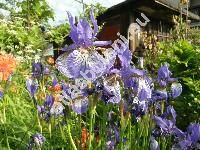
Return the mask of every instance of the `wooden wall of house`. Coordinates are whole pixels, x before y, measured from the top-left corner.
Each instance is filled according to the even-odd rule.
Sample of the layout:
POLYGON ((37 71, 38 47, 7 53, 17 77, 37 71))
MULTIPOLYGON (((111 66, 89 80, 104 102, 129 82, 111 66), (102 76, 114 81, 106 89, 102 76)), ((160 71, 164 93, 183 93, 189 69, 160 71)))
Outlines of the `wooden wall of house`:
MULTIPOLYGON (((173 27, 173 23, 168 21, 156 19, 149 16, 145 14, 148 18, 151 21, 149 22, 148 22, 146 26, 142 27, 141 28, 141 32, 147 32, 148 35, 155 35, 157 36, 159 41, 168 40, 170 37, 170 31, 173 27)), ((137 38, 141 35, 138 35, 136 33, 134 40, 130 41, 130 48, 133 52, 139 48, 140 44, 140 39, 137 38)), ((139 12, 130 12, 129 16, 130 20, 130 24, 132 23, 136 23, 136 19, 138 18, 139 19, 143 22, 144 22, 144 20, 141 16, 141 13, 139 12)))
POLYGON ((143 30, 147 32, 147 33, 151 35, 152 34, 158 36, 158 39, 161 41, 166 40, 170 38, 170 31, 173 27, 173 24, 171 24, 167 22, 161 20, 149 19, 151 20, 143 30))
POLYGON ((103 22, 104 24, 103 28, 98 35, 98 37, 97 35, 98 40, 107 41, 111 41, 109 40, 113 41, 117 39, 118 38, 117 35, 118 32, 121 32, 120 25, 121 27, 120 19, 121 19, 120 15, 115 15, 117 16, 114 16, 110 18, 108 18, 103 22))
POLYGON ((128 29, 130 22, 129 16, 129 12, 125 12, 125 13, 118 14, 111 17, 107 18, 103 21, 105 23, 102 30, 100 32, 97 37, 99 41, 100 40, 111 40, 113 42, 118 39, 119 39, 119 36, 116 34, 120 33, 120 35, 122 35, 127 38, 128 29))

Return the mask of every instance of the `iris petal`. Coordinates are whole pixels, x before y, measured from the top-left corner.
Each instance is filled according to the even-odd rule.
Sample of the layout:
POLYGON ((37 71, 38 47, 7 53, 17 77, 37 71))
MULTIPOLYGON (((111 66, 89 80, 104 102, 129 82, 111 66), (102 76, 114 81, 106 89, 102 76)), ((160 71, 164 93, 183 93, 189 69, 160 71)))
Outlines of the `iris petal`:
POLYGON ((112 85, 106 84, 106 81, 104 84, 105 90, 109 92, 108 93, 112 94, 113 96, 109 98, 107 102, 114 103, 119 103, 121 99, 120 86, 119 82, 117 81, 112 85))
POLYGON ((93 31, 90 26, 88 22, 84 19, 83 19, 79 21, 77 25, 78 38, 79 38, 78 40, 79 44, 82 44, 87 47, 90 46, 92 46, 93 35, 93 31))
POLYGON ((93 9, 90 11, 90 18, 92 22, 94 27, 94 31, 93 35, 95 38, 96 34, 97 36, 98 30, 97 20, 95 19, 93 9))
POLYGON ((68 16, 71 29, 70 34, 71 39, 75 42, 73 43, 78 43, 78 35, 77 28, 74 24, 74 19, 71 14, 72 13, 67 12, 68 16))
POLYGON ((177 98, 179 95, 180 97, 180 95, 182 92, 182 85, 179 83, 172 83, 171 87, 172 95, 173 98, 177 98))
POLYGON ((87 97, 83 97, 82 99, 75 100, 71 106, 72 106, 72 110, 78 114, 81 114, 87 111, 88 105, 88 98, 87 97))
POLYGON ((101 76, 105 71, 107 67, 107 62, 99 53, 95 51, 89 52, 80 52, 80 50, 75 50, 67 56, 68 55, 64 54, 60 56, 59 57, 56 62, 57 62, 57 69, 62 73, 69 78, 76 78, 83 77, 89 80, 94 80, 101 76))

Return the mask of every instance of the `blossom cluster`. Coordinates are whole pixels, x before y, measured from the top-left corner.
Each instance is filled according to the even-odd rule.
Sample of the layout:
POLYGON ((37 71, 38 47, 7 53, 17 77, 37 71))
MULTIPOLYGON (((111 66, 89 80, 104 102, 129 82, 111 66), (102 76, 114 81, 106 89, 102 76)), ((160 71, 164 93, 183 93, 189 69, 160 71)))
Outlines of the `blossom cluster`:
MULTIPOLYGON (((176 113, 170 102, 178 97, 182 92, 182 87, 177 78, 173 78, 169 68, 168 64, 163 64, 158 70, 157 75, 151 76, 146 70, 138 69, 132 64, 132 53, 129 49, 129 44, 122 36, 112 44, 111 41, 98 41, 96 37, 98 33, 98 25, 91 10, 90 17, 93 28, 90 25, 85 19, 82 19, 75 25, 74 19, 70 13, 68 13, 69 21, 71 27, 70 36, 73 42, 74 43, 64 48, 63 47, 64 54, 60 55, 56 61, 56 68, 69 80, 59 82, 55 76, 50 75, 48 68, 43 67, 41 63, 33 63, 33 73, 32 78, 27 80, 27 88, 32 98, 41 118, 48 122, 50 121, 51 116, 63 116, 66 108, 73 110, 77 115, 83 115, 88 112, 88 108, 96 109, 99 101, 103 101, 106 105, 111 104, 118 105, 122 118, 126 119, 131 117, 135 119, 133 123, 137 123, 143 116, 151 111, 152 107, 155 108, 153 120, 154 119, 157 125, 154 132, 152 134, 151 141, 152 149, 156 149, 160 148, 156 144, 156 137, 162 135, 164 136, 175 135, 177 144, 175 145, 183 149, 195 148, 199 148, 199 138, 200 140, 199 124, 193 124, 188 128, 188 132, 183 132, 175 126, 176 118, 176 113), (35 97, 38 87, 38 80, 44 77, 46 75, 51 77, 51 87, 47 83, 46 87, 49 91, 48 94, 44 94, 46 99, 42 105, 39 105, 35 97), (109 46, 113 48, 104 49, 104 46, 109 46), (163 110, 167 110, 164 114, 163 110)), ((127 140, 126 138, 120 139, 120 129, 124 125, 113 121, 112 112, 109 112, 108 116, 109 122, 109 127, 114 131, 108 133, 110 134, 114 133, 114 138, 107 138, 106 149, 114 149, 117 144, 123 140, 124 144, 127 140)))
MULTIPOLYGON (((0 56, 0 81, 3 82, 1 81, 5 82, 10 81, 12 75, 15 70, 16 70, 18 62, 16 58, 12 55, 11 54, 1 53, 0 56)), ((3 88, 0 88, 0 98, 2 98, 4 94, 3 88)))

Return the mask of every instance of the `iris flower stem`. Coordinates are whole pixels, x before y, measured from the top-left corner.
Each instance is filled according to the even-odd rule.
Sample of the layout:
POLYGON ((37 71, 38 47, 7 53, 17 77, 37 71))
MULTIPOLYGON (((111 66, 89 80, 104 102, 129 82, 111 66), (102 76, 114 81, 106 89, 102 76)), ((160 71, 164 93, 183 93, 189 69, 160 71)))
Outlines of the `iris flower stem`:
POLYGON ((128 135, 130 143, 129 141, 129 143, 130 147, 128 148, 132 149, 132 132, 131 128, 132 130, 131 126, 132 128, 131 124, 131 120, 130 118, 128 125, 128 135))
POLYGON ((164 108, 165 106, 164 101, 162 101, 161 106, 161 111, 162 115, 164 112, 164 108))
MULTIPOLYGON (((121 128, 120 128, 120 150, 123 150, 124 125, 123 127, 124 119, 123 116, 121 116, 121 128)), ((123 114, 122 114, 123 115, 123 114)))
POLYGON ((40 129, 40 133, 42 134, 42 129, 43 131, 42 127, 39 116, 38 111, 37 113, 37 117, 38 125, 40 129))
POLYGON ((32 96, 33 102, 36 109, 37 107, 37 102, 35 96, 32 96))
POLYGON ((92 148, 93 133, 94 124, 95 120, 95 114, 96 106, 98 99, 98 95, 94 95, 90 97, 89 96, 90 104, 90 117, 89 132, 89 137, 88 150, 91 150, 92 148))
POLYGON ((91 150, 92 146, 93 130, 94 122, 94 120, 95 116, 94 118, 95 112, 95 107, 93 108, 91 108, 90 116, 90 120, 89 133, 89 141, 88 150, 91 150))
POLYGON ((67 131, 69 136, 70 142, 73 148, 73 150, 77 150, 76 146, 72 137, 71 133, 70 124, 68 124, 67 127, 67 131))
POLYGON ((161 143, 161 149, 165 150, 166 148, 166 141, 165 137, 161 137, 162 142, 161 140, 162 145, 161 143))
POLYGON ((123 147, 123 142, 124 132, 125 131, 121 130, 120 135, 120 150, 121 150, 125 149, 123 147))

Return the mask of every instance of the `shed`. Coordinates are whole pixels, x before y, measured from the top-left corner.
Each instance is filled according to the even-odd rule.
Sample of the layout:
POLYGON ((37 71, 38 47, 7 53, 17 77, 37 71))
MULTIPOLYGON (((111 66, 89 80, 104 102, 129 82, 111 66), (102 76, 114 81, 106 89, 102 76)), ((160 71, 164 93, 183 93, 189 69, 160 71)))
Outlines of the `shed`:
MULTIPOLYGON (((111 40, 113 41, 119 38, 117 35, 118 32, 127 38, 130 36, 128 30, 130 26, 132 23, 136 23, 136 19, 138 19, 142 21, 140 22, 144 22, 144 18, 141 14, 145 15, 150 21, 144 26, 141 26, 141 31, 145 31, 148 33, 156 35, 159 37, 159 40, 164 40, 168 38, 169 36, 170 31, 173 27, 174 26, 173 17, 175 15, 180 15, 180 0, 127 0, 114 6, 108 9, 105 13, 101 15, 97 18, 99 23, 105 23, 103 28, 101 32, 99 33, 98 38, 100 40, 111 40)), ((138 45, 138 35, 136 35, 136 37, 131 40, 130 41, 130 49, 134 52, 138 45)), ((189 12, 187 16, 191 19, 196 20, 200 19, 200 17, 197 15, 193 13, 189 12)), ((186 15, 186 11, 187 10, 183 9, 183 15, 186 15)))
MULTIPOLYGON (((190 0, 190 11, 194 13, 195 14, 200 16, 200 0, 190 0)), ((192 20, 191 26, 194 27, 200 27, 200 20, 192 20)))

